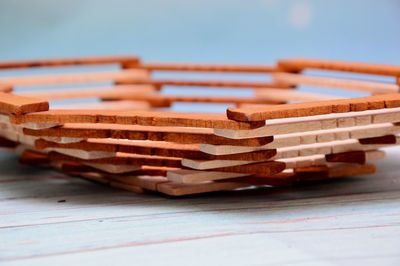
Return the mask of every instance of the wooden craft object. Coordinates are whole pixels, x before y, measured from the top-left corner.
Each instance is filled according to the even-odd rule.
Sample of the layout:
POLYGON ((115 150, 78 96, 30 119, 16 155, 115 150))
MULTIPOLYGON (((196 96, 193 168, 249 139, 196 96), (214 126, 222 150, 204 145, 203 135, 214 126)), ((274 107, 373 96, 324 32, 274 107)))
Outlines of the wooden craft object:
POLYGON ((277 187, 288 186, 342 177, 375 173, 375 166, 368 163, 385 157, 380 149, 400 144, 400 97, 399 88, 400 66, 376 65, 320 60, 284 59, 274 66, 227 65, 156 63, 142 63, 135 57, 106 57, 101 58, 0 62, 0 69, 13 70, 27 68, 17 76, 0 76, 0 146, 11 148, 20 156, 22 163, 54 168, 58 171, 110 186, 140 193, 151 191, 177 196, 217 191, 270 186, 277 187), (305 92, 295 88, 302 85, 359 91, 373 96, 348 99, 326 94, 305 92), (226 114, 188 113, 179 111, 188 103, 204 104, 204 112, 212 107, 229 106, 226 114), (167 87, 196 87, 208 94, 211 88, 218 88, 218 93, 199 95, 171 94, 167 87), (360 75, 355 79, 341 78, 329 71, 386 76, 391 77, 395 82, 388 82, 360 75), (49 74, 29 72, 35 68, 49 68, 70 66, 72 71, 62 74, 62 69, 55 74, 49 74), (166 72, 183 75, 189 72, 203 73, 199 78, 156 78, 155 74, 167 74, 166 72), (120 66, 111 72, 83 71, 80 66, 110 65, 120 66), (96 98, 98 102, 78 108, 71 99, 96 98), (211 78, 204 74, 235 74, 235 79, 211 78), (265 80, 237 79, 239 73, 249 75, 260 75, 265 80), (88 83, 86 88, 81 87, 61 89, 58 85, 88 83), (310 69, 323 70, 324 76, 313 76, 302 71, 310 69), (247 96, 230 96, 233 89, 246 89, 247 96), (33 91, 19 91, 26 86, 34 86, 33 91), (106 82, 112 85, 105 87, 94 87, 106 82), (217 96, 220 91, 227 91, 226 96, 217 96), (268 74, 273 79, 265 79, 268 74), (51 110, 47 100, 51 100, 51 110))

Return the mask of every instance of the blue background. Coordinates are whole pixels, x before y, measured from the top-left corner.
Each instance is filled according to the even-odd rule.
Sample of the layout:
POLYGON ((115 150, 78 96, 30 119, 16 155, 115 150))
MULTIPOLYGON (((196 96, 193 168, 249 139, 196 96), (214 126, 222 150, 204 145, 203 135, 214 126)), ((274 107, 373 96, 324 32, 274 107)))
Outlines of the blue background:
POLYGON ((321 0, 258 0, 248 1, 226 0, 153 0, 139 1, 117 0, 110 1, 100 0, 8 0, 0 0, 0 59, 8 59, 116 54, 136 54, 149 61, 176 61, 248 63, 271 63, 278 58, 291 57, 314 57, 388 63, 400 63, 400 0, 337 0, 333 1, 321 0))

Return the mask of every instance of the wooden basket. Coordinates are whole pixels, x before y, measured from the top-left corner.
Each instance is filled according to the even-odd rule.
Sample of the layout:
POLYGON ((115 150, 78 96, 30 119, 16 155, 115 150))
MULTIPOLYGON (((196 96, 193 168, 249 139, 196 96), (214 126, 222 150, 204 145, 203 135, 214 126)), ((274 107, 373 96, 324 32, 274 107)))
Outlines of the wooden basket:
POLYGON ((400 99, 399 88, 400 66, 380 65, 305 59, 281 60, 274 66, 238 65, 175 64, 144 63, 135 57, 102 57, 93 58, 0 62, 2 73, 0 80, 0 145, 14 150, 21 155, 21 163, 50 166, 66 173, 136 192, 151 190, 175 196, 215 191, 268 186, 286 186, 341 177, 371 174, 375 172, 373 161, 384 157, 383 147, 400 144, 400 99), (95 98, 101 101, 75 103, 78 99, 95 98), (342 98, 343 91, 351 91, 355 98, 342 98), (216 114, 209 111, 217 107, 225 112, 216 114), (318 93, 312 92, 312 87, 317 87, 318 93), (195 106, 202 112, 193 112, 195 106))

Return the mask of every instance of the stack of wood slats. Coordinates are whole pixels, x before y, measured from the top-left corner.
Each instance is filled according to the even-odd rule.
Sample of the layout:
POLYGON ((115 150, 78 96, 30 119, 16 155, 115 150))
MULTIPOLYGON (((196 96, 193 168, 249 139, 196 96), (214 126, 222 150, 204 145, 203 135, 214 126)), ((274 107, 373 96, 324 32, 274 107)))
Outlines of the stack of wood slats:
POLYGON ((0 62, 0 146, 14 151, 20 155, 21 163, 52 167, 65 173, 135 192, 156 191, 175 196, 217 191, 272 186, 288 186, 343 177, 371 174, 375 172, 374 160, 384 158, 383 148, 400 144, 400 99, 399 88, 400 66, 381 65, 302 59, 282 60, 272 66, 180 64, 150 64, 133 57, 104 57, 98 58, 0 62), (346 98, 337 93, 344 89, 359 93, 358 97, 346 98), (216 105, 225 112, 209 113, 216 105), (181 103, 187 109, 182 111, 177 108, 181 103), (167 90, 172 89, 180 93, 171 94, 167 90), (194 112, 194 105, 203 112, 194 112), (192 93, 195 89, 201 91, 199 95, 192 93), (80 103, 70 103, 80 99, 85 99, 80 103), (312 92, 315 86, 319 92, 312 92))

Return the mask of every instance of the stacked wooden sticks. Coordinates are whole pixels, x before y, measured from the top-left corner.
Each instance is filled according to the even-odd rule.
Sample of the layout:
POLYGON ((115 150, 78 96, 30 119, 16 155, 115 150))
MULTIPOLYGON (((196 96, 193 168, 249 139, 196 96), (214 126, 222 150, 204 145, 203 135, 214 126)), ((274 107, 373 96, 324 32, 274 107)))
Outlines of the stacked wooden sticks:
POLYGON ((399 88, 400 66, 395 66, 299 59, 283 60, 272 66, 179 64, 147 64, 134 57, 105 57, 98 58, 47 60, 0 63, 0 68, 5 73, 0 78, 0 145, 21 154, 21 163, 50 166, 63 172, 128 190, 139 192, 150 190, 176 196, 214 191, 265 186, 287 186, 306 182, 374 173, 372 161, 385 157, 380 148, 400 144, 400 99, 399 88), (185 102, 189 112, 200 103, 203 111, 216 104, 229 106, 225 114, 176 112, 176 106, 185 102), (325 89, 349 90, 372 95, 355 98, 344 98, 323 93, 325 89), (96 97, 97 102, 57 107, 57 102, 96 97), (321 88, 319 93, 305 92, 296 88, 302 85, 321 88), (202 94, 185 93, 190 86, 200 90, 202 94), (180 77, 190 73, 202 73, 196 78, 180 77), (157 78, 157 75, 171 74, 179 78, 157 78), (175 94, 167 93, 172 88, 181 93, 175 94), (218 90, 222 96, 214 95, 218 90))

